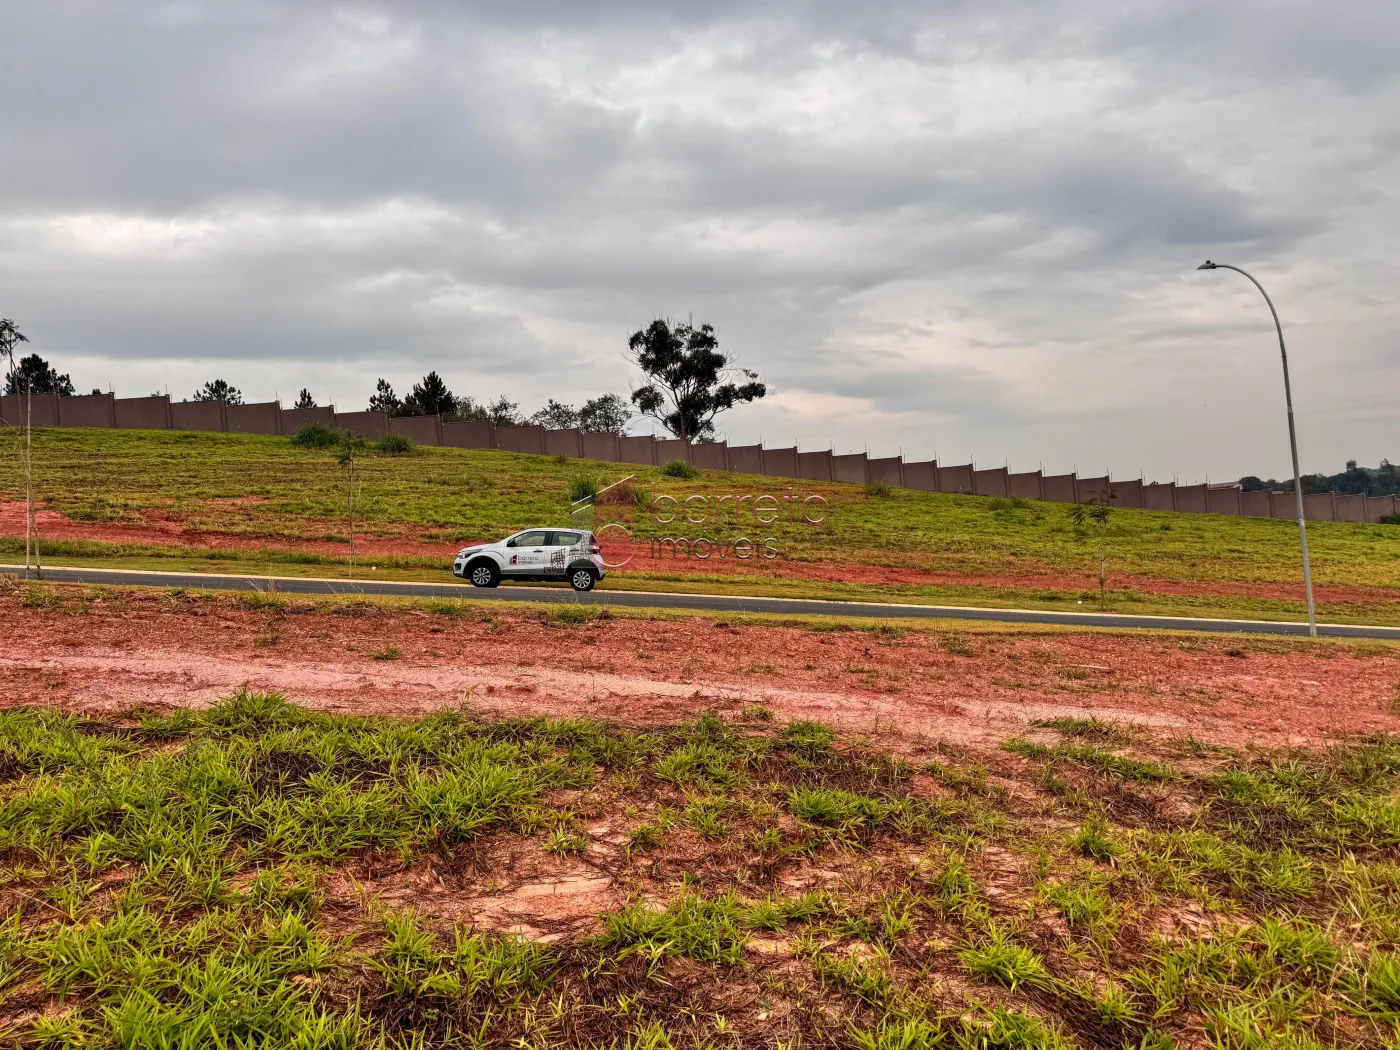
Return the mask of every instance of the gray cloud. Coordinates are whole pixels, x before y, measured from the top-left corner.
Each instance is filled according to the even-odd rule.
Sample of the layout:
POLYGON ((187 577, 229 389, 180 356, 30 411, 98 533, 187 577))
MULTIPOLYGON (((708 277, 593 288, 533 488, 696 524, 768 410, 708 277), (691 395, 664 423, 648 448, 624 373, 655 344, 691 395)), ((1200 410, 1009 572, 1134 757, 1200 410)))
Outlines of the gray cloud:
POLYGON ((1255 268, 1274 293, 1290 331, 1306 466, 1393 456, 1398 301, 1391 239, 1397 220, 1400 8, 1363 3, 1132 3, 1111 8, 1078 0, 909 3, 398 2, 391 4, 33 1, 0 9, 9 60, 0 70, 0 307, 81 382, 137 393, 166 382, 178 394, 218 371, 260 398, 306 386, 358 408, 381 374, 403 387, 431 366, 483 396, 502 391, 526 404, 626 388, 625 334, 659 313, 708 320, 775 394, 725 421, 731 437, 954 455, 1196 478, 1285 471, 1276 358, 1265 307, 1241 278, 1192 271, 1207 254, 1255 268))

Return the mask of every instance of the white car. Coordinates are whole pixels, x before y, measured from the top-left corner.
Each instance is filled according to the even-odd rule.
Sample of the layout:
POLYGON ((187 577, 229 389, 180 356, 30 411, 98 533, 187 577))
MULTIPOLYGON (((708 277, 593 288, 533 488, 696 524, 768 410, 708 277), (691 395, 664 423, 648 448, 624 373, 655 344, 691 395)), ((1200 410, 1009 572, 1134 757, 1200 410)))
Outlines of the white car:
POLYGON ((574 529, 529 529, 492 544, 484 544, 467 547, 458 552, 453 567, 454 575, 467 580, 477 587, 496 587, 503 581, 568 581, 575 591, 589 591, 606 575, 600 546, 593 532, 574 529))

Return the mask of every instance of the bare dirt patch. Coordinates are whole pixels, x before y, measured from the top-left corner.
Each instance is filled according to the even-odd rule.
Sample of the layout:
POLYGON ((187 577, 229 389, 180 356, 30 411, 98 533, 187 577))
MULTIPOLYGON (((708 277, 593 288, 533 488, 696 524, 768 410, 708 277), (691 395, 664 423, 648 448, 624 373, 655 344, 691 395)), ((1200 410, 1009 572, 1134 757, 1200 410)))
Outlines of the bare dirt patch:
POLYGON ((1082 634, 820 631, 800 627, 736 626, 704 618, 663 621, 615 619, 562 627, 534 614, 505 617, 445 616, 412 609, 304 603, 277 609, 249 609, 233 598, 199 599, 134 592, 94 599, 60 587, 61 605, 27 607, 15 591, 0 598, 0 702, 116 711, 137 704, 209 704, 240 686, 283 692, 298 702, 331 710, 410 715, 462 705, 501 715, 588 715, 638 724, 670 724, 699 711, 765 705, 782 718, 809 718, 883 736, 914 734, 965 742, 992 742, 1023 730, 1034 720, 1069 715, 1142 723, 1223 743, 1306 743, 1379 731, 1400 732, 1400 717, 1392 709, 1400 676, 1400 654, 1391 649, 1257 639, 1082 634))

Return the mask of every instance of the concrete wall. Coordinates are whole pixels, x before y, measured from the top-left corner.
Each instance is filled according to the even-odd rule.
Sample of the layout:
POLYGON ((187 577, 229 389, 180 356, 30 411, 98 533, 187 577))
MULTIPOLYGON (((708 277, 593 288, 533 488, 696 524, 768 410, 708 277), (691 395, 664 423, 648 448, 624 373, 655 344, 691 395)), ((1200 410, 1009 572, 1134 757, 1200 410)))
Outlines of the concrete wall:
POLYGON ((1366 495, 1358 494, 1337 494, 1334 500, 1334 520, 1340 521, 1364 523, 1367 519, 1366 495))
POLYGON ((1334 502, 1332 494, 1304 494, 1304 511, 1306 519, 1310 521, 1334 521, 1334 502))
POLYGON ((583 458, 582 430, 577 429, 544 430, 544 446, 546 455, 563 455, 567 457, 578 458, 583 458))
POLYGON ((765 449, 763 455, 764 474, 772 476, 795 479, 799 477, 798 462, 798 451, 796 447, 781 449, 765 449))
POLYGON ((873 458, 868 461, 868 473, 869 481, 873 483, 880 482, 896 487, 903 487, 902 457, 889 457, 885 458, 873 458))
POLYGON ((1204 484, 1188 486, 1178 485, 1175 490, 1176 504, 1176 510, 1180 512, 1199 513, 1208 513, 1207 490, 1204 484))
POLYGON ((1042 487, 1043 499, 1047 501, 1071 503, 1076 502, 1077 498, 1076 485, 1076 476, 1072 474, 1043 476, 1041 483, 1042 487))
POLYGON ((27 407, 30 426, 37 427, 58 425, 58 396, 53 394, 34 394, 30 395, 11 395, 0 397, 0 420, 17 427, 25 424, 27 407))
POLYGON ((138 429, 170 429, 171 425, 170 403, 168 397, 162 395, 150 397, 114 399, 114 426, 119 428, 138 429))
POLYGON ((828 482, 832 480, 832 453, 828 451, 802 452, 797 453, 798 477, 802 479, 828 482))
POLYGON ((1117 507, 1140 509, 1143 505, 1143 482, 1138 478, 1111 482, 1114 495, 1113 505, 1117 507))
POLYGON ((406 436, 419 445, 436 446, 441 445, 440 426, 440 417, 436 414, 417 416, 390 417, 387 424, 389 432, 406 436))
POLYGON ((293 435, 304 426, 311 424, 318 424, 331 428, 336 426, 336 413, 330 405, 303 409, 282 409, 281 414, 281 432, 288 435, 293 435))
POLYGON ((1240 513, 1245 516, 1262 517, 1271 517, 1270 500, 1269 492, 1250 492, 1240 491, 1240 513))
POLYGON ((938 490, 942 492, 969 494, 974 493, 973 480, 974 467, 970 464, 965 465, 945 466, 940 465, 938 469, 938 490))
POLYGON ((906 488, 927 491, 937 491, 937 461, 931 461, 903 463, 903 483, 906 488))
POLYGON ((620 461, 642 465, 658 465, 655 446, 656 442, 652 435, 635 437, 626 436, 620 437, 620 461))
POLYGON ((1391 496, 1387 497, 1368 497, 1366 503, 1366 521, 1377 524, 1382 516, 1394 515, 1400 512, 1400 497, 1391 496))
POLYGON ((75 426, 111 428, 115 426, 114 395, 107 393, 57 398, 58 420, 60 426, 75 426))
POLYGON ((1007 489, 1010 496, 1026 499, 1041 500, 1041 471, 1034 472, 1009 473, 1007 477, 1007 489))
POLYGON ((864 485, 868 480, 867 465, 869 460, 864 452, 859 454, 833 455, 832 460, 832 475, 834 481, 864 485))
POLYGON ((1076 481, 1076 492, 1078 502, 1087 503, 1091 502, 1113 505, 1117 502, 1112 499, 1113 490, 1108 477, 1079 478, 1076 481))
POLYGON ((226 428, 223 403, 212 401, 171 402, 171 415, 172 429, 188 431, 224 432, 226 428))
POLYGON ((975 470, 973 476, 974 490, 977 494, 996 497, 1005 497, 1009 496, 1008 479, 1008 471, 1004 468, 993 468, 982 470, 975 470))
POLYGON ((685 463, 690 463, 691 448, 689 443, 683 440, 675 438, 657 438, 655 442, 655 453, 657 463, 663 465, 670 462, 678 460, 685 463))
POLYGON ((523 453, 544 454, 544 427, 536 425, 526 425, 511 427, 496 427, 495 432, 495 444, 497 449, 523 453))
POLYGON ((359 412, 336 413, 337 426, 358 437, 374 440, 388 433, 388 414, 382 411, 363 411, 359 412))
POLYGON ((584 458, 608 462, 618 462, 622 460, 621 449, 618 435, 611 433, 596 433, 584 432, 581 437, 584 458))
POLYGON ((1175 511, 1175 483, 1152 483, 1142 487, 1143 508, 1160 511, 1175 511))
POLYGON ((1209 513, 1236 516, 1241 515, 1240 489, 1233 487, 1220 488, 1211 486, 1207 490, 1207 507, 1209 513))
POLYGON ((1297 509, 1295 493, 1270 492, 1271 517, 1283 520, 1297 520, 1297 509))
POLYGON ((228 432, 273 435, 281 434, 281 409, 277 402, 225 406, 225 424, 228 432))
POLYGON ((693 446, 690 451, 690 462, 699 469, 723 471, 728 470, 728 447, 726 442, 702 442, 693 446))
POLYGON ((763 474, 763 449, 761 445, 751 445, 749 446, 729 446, 728 451, 729 469, 735 472, 751 474, 763 474))

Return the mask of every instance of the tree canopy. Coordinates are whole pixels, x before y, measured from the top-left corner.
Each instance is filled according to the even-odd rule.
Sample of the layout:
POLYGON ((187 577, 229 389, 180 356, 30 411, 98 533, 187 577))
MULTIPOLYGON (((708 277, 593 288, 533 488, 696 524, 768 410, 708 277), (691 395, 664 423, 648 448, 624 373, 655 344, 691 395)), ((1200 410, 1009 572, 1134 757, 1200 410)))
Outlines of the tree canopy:
MULTIPOLYGON (((1384 496, 1400 494, 1400 467, 1383 458, 1377 467, 1360 467, 1356 460, 1347 460, 1344 471, 1330 475, 1319 473, 1301 475, 1303 494, 1324 494, 1334 492, 1341 494, 1361 494, 1373 496, 1384 496)), ((1259 491, 1292 492, 1294 488, 1293 478, 1263 480, 1258 476, 1246 476, 1240 479, 1242 491, 1259 491)))
POLYGON ((293 406, 296 409, 306 409, 318 407, 315 400, 307 388, 302 388, 293 406))
POLYGON ((7 374, 13 371, 15 364, 15 349, 21 343, 28 342, 28 338, 22 334, 13 320, 5 318, 0 320, 0 365, 7 374))
POLYGON ((369 411, 383 411, 395 415, 401 407, 402 403, 395 393, 391 385, 384 378, 378 378, 375 393, 369 398, 369 411))
POLYGON ((585 402, 578 413, 578 426, 586 432, 625 434, 632 415, 627 403, 622 397, 614 393, 609 393, 585 402))
POLYGON ((402 407, 402 415, 429 415, 452 414, 457 409, 457 400, 439 374, 434 370, 423 377, 422 381, 414 385, 410 394, 405 400, 402 407))
MULTIPOLYGON (((72 397, 75 391, 69 375, 60 373, 38 354, 30 354, 14 363, 6 376, 4 390, 7 395, 28 392, 72 397)), ((9 355, 13 363, 13 349, 9 355)))
POLYGON ((216 379, 205 383, 201 389, 195 392, 192 401, 204 401, 221 402, 232 405, 243 405, 243 397, 241 391, 223 379, 216 379))
POLYGON ((675 436, 691 442, 712 438, 715 434, 714 419, 720 413, 766 396, 767 389, 753 370, 731 368, 730 358, 721 352, 713 326, 704 323, 697 328, 687 322, 675 323, 660 318, 628 338, 630 356, 649 382, 632 392, 631 400, 643 414, 653 417, 675 436))

